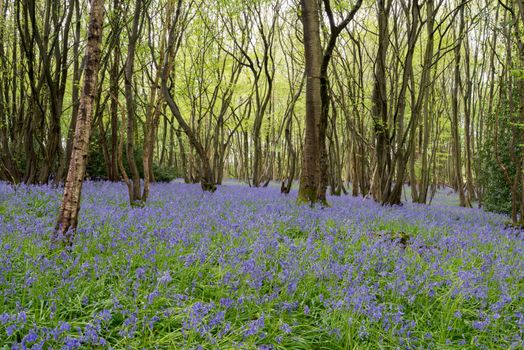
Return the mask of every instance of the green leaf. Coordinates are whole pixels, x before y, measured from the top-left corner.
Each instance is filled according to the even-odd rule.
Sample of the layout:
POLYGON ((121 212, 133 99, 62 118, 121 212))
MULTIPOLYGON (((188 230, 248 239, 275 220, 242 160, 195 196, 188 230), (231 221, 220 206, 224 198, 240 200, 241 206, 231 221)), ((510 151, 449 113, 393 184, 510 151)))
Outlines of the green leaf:
POLYGON ((524 79, 524 69, 513 69, 512 71, 511 69, 511 74, 514 78, 519 79, 524 79))

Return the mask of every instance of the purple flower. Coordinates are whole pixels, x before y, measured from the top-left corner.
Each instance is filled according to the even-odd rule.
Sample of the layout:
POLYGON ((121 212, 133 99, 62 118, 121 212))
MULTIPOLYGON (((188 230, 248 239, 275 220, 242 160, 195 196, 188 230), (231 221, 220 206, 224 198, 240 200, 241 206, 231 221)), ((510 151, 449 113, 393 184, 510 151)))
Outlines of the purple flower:
POLYGON ((173 280, 172 279, 172 278, 169 271, 165 271, 158 277, 157 282, 162 285, 166 285, 173 280))
POLYGON ((280 326, 280 330, 281 330, 285 333, 287 334, 292 332, 292 328, 286 323, 284 323, 280 326))
POLYGON ((232 299, 228 298, 221 298, 220 301, 220 305, 226 308, 226 309, 231 307, 233 305, 234 301, 232 299))
POLYGON ((473 328, 477 329, 478 330, 483 330, 490 325, 490 320, 488 316, 486 319, 479 321, 474 321, 473 324, 473 328))
POLYGON ((71 329, 71 327, 69 323, 60 321, 59 324, 59 329, 60 331, 66 333, 64 332, 69 332, 71 329))
POLYGON ((33 329, 22 339, 22 343, 25 345, 29 344, 30 343, 36 342, 38 338, 38 335, 34 329, 33 329))
POLYGON ((248 329, 244 332, 244 336, 246 337, 257 334, 264 328, 265 324, 265 318, 263 313, 258 319, 251 321, 248 325, 248 329))
POLYGON ((142 279, 144 278, 146 274, 146 270, 144 268, 140 267, 136 269, 135 274, 137 279, 142 279))
POLYGON ((143 208, 128 208, 125 184, 87 181, 83 190, 82 213, 73 249, 56 255, 35 253, 46 251, 48 244, 46 233, 53 229, 62 192, 49 186, 22 186, 14 196, 10 186, 0 182, 0 248, 9 245, 0 256, 0 296, 6 301, 0 317, 0 343, 22 348, 24 342, 34 347, 78 348, 132 346, 146 340, 153 343, 168 331, 188 349, 228 347, 232 348, 263 347, 267 336, 276 348, 288 332, 298 333, 302 327, 290 321, 306 315, 308 325, 345 344, 344 330, 351 327, 358 341, 385 346, 379 334, 384 332, 403 348, 431 345, 436 334, 425 333, 442 322, 449 331, 449 347, 470 343, 476 334, 488 349, 492 343, 505 348, 520 348, 524 317, 519 308, 524 296, 518 286, 524 275, 522 236, 503 228, 504 216, 446 205, 448 197, 437 191, 433 206, 406 203, 401 207, 384 207, 370 200, 348 196, 329 197, 332 207, 323 209, 296 206, 296 192, 283 197, 276 188, 250 188, 229 182, 212 195, 203 194, 198 186, 175 183, 152 184, 149 203, 143 208), (428 295, 433 295, 434 317, 430 321, 417 316, 427 305, 428 295), (410 234, 409 244, 402 248, 397 239, 385 236, 399 231, 410 234), (103 286, 96 294, 84 293, 84 287, 103 286), (474 332, 463 339, 453 337, 469 329, 474 332), (45 322, 40 317, 40 306, 49 317, 45 322), (174 270, 180 277, 180 283, 174 283, 174 270), (55 319, 56 327, 44 328, 55 319), (66 322, 75 316, 74 327, 66 322), (447 308, 450 299, 456 307, 447 308), (34 203, 45 203, 37 209, 34 203), (85 307, 77 308, 79 300, 85 307))
POLYGON ((23 311, 19 313, 18 312, 17 318, 17 322, 26 323, 27 321, 27 317, 25 312, 23 311))
POLYGON ((111 315, 111 311, 105 309, 101 311, 95 316, 101 320, 101 321, 106 322, 110 321, 112 316, 111 315))
POLYGON ((13 335, 16 330, 17 330, 17 326, 13 324, 14 325, 9 325, 6 329, 7 336, 9 336, 13 335))
POLYGON ((220 311, 215 314, 215 315, 209 322, 209 327, 212 328, 219 325, 223 323, 225 319, 225 313, 224 311, 220 311))
POLYGON ((309 305, 304 305, 303 311, 304 315, 309 315, 310 311, 309 307, 307 306, 309 305))
POLYGON ((62 350, 70 350, 79 349, 81 346, 82 345, 79 339, 70 337, 67 337, 65 340, 64 345, 62 348, 62 350))
POLYGON ((0 314, 0 322, 3 326, 4 325, 8 322, 9 322, 11 318, 9 314, 5 313, 1 313, 3 314, 0 314))

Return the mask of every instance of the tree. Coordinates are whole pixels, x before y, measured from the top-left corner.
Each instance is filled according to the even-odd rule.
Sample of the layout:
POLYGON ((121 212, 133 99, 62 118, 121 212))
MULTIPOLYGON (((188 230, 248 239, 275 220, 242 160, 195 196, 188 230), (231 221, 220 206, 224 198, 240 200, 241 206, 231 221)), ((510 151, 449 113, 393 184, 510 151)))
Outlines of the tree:
POLYGON ((320 153, 319 146, 320 116, 322 112, 321 87, 321 76, 322 50, 320 40, 320 23, 318 2, 315 0, 301 0, 304 43, 306 72, 306 106, 304 152, 302 162, 299 192, 298 197, 298 202, 308 202, 312 204, 317 202, 317 191, 320 180, 320 153))
POLYGON ((329 111, 329 107, 331 103, 330 92, 330 86, 328 76, 328 70, 338 38, 342 32, 352 20, 362 4, 362 0, 358 0, 340 24, 336 24, 330 0, 323 0, 325 12, 329 22, 329 34, 326 46, 323 52, 320 72, 321 82, 320 92, 321 96, 321 105, 320 126, 318 140, 320 162, 319 166, 320 178, 317 187, 317 200, 323 203, 327 203, 326 196, 326 192, 328 180, 328 155, 326 145, 326 132, 328 125, 329 111))
POLYGON ((140 34, 142 14, 142 0, 137 0, 135 4, 135 10, 133 16, 132 25, 129 37, 129 42, 126 62, 125 67, 125 89, 127 120, 127 133, 126 152, 127 160, 131 175, 131 179, 124 179, 128 187, 131 206, 132 205, 142 200, 140 176, 134 157, 135 149, 136 109, 136 103, 133 82, 135 59, 135 54, 137 42, 140 34))
POLYGON ((80 103, 78 119, 76 125, 71 160, 66 179, 63 198, 56 227, 53 238, 53 242, 62 242, 68 245, 72 244, 78 221, 78 214, 80 207, 82 185, 86 167, 88 150, 93 116, 93 103, 95 99, 95 92, 97 91, 98 73, 100 65, 100 48, 102 40, 102 35, 104 11, 104 0, 91 0, 90 19, 88 30, 88 38, 85 57, 84 80, 80 103))
POLYGON ((306 132, 298 201, 313 203, 319 201, 323 204, 327 204, 326 196, 328 164, 328 156, 326 146, 326 133, 328 122, 330 100, 329 93, 328 68, 338 36, 353 18, 362 4, 361 0, 357 1, 349 13, 340 24, 336 24, 330 1, 323 0, 325 11, 329 21, 330 32, 325 50, 322 49, 320 38, 320 8, 316 1, 301 0, 307 82, 306 89, 306 132))
POLYGON ((171 92, 171 88, 168 84, 171 73, 173 69, 174 61, 180 42, 181 35, 183 34, 184 22, 178 29, 177 27, 183 19, 181 19, 182 11, 182 1, 178 0, 176 12, 170 24, 167 45, 162 73, 162 93, 172 113, 175 117, 182 129, 189 139, 190 143, 195 149, 201 163, 199 171, 199 176, 202 188, 205 191, 214 192, 216 189, 216 185, 213 171, 209 157, 203 145, 200 141, 195 132, 185 120, 178 105, 175 101, 171 92))
POLYGON ((465 32, 465 20, 464 16, 465 6, 462 4, 460 11, 460 20, 459 29, 457 35, 457 44, 454 51, 455 55, 454 70, 454 76, 452 98, 452 142, 455 176, 455 189, 459 192, 460 206, 471 206, 471 204, 467 202, 463 187, 462 166, 462 161, 460 144, 459 125, 459 91, 461 84, 460 67, 462 55, 461 54, 463 37, 465 32))

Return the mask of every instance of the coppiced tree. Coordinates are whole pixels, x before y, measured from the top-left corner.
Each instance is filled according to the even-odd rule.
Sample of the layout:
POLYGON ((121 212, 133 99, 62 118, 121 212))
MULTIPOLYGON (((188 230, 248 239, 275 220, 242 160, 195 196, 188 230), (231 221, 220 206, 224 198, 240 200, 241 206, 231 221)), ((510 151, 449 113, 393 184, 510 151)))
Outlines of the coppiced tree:
POLYGON ((329 24, 329 32, 326 46, 322 48, 320 37, 320 6, 313 1, 301 1, 304 41, 307 83, 306 88, 306 134, 302 170, 299 193, 299 202, 306 201, 312 204, 318 201, 327 205, 326 193, 328 178, 328 157, 326 145, 326 133, 328 125, 328 120, 330 101, 329 90, 328 67, 339 36, 353 18, 362 4, 362 0, 358 0, 340 24, 335 23, 334 14, 329 0, 323 1, 324 8, 329 24), (320 79, 320 85, 318 88, 316 79, 320 79))

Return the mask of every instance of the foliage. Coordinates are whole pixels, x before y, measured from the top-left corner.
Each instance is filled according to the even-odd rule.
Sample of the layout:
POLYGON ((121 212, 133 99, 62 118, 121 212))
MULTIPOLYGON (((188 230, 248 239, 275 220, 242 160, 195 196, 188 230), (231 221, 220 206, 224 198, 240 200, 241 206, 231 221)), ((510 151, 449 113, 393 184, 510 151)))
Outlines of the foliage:
MULTIPOLYGON (((508 183, 501 165, 506 169, 511 179, 515 176, 515 164, 511 158, 511 147, 512 129, 508 120, 504 115, 499 115, 498 137, 491 136, 486 138, 477 158, 477 162, 481 165, 481 175, 480 182, 483 188, 483 198, 484 208, 489 211, 511 214, 511 184, 508 183)), ((495 116, 491 116, 490 124, 495 125, 495 116)))
POLYGON ((169 182, 177 178, 179 178, 183 176, 179 169, 169 168, 171 167, 165 166, 161 166, 154 162, 153 167, 153 173, 155 177, 155 181, 158 182, 169 182))
MULTIPOLYGON (((321 209, 295 205, 296 192, 283 198, 277 188, 254 189, 232 184, 220 187, 214 195, 201 192, 200 186, 179 184, 153 184, 149 202, 145 208, 129 208, 124 184, 87 181, 84 187, 81 218, 75 244, 71 251, 49 252, 49 233, 53 228, 61 194, 59 189, 21 185, 15 193, 10 185, 0 183, 0 248, 0 344, 13 349, 143 348, 224 349, 480 349, 515 349, 523 347, 524 301, 522 291, 524 287, 524 242, 516 230, 503 228, 506 217, 477 210, 437 205, 430 207, 408 203, 401 207, 383 207, 370 200, 345 196, 328 198, 334 207, 321 209), (403 246, 396 237, 376 232, 405 232, 410 239, 403 246)), ((438 194, 435 203, 446 199, 446 194, 438 194)))
MULTIPOLYGON (((95 135, 91 138, 91 142, 86 171, 86 177, 92 179, 108 179, 107 171, 103 153, 102 147, 98 141, 99 137, 97 128, 93 130, 95 135)), ((176 169, 170 168, 167 166, 161 166, 156 163, 153 163, 153 173, 155 177, 155 181, 164 182, 168 182, 181 176, 180 172, 176 169)), ((134 158, 141 178, 143 178, 143 163, 142 159, 143 153, 143 148, 141 144, 139 144, 135 147, 134 158)), ((127 158, 124 151, 124 154, 123 164, 128 174, 130 174, 127 162, 127 158)))

